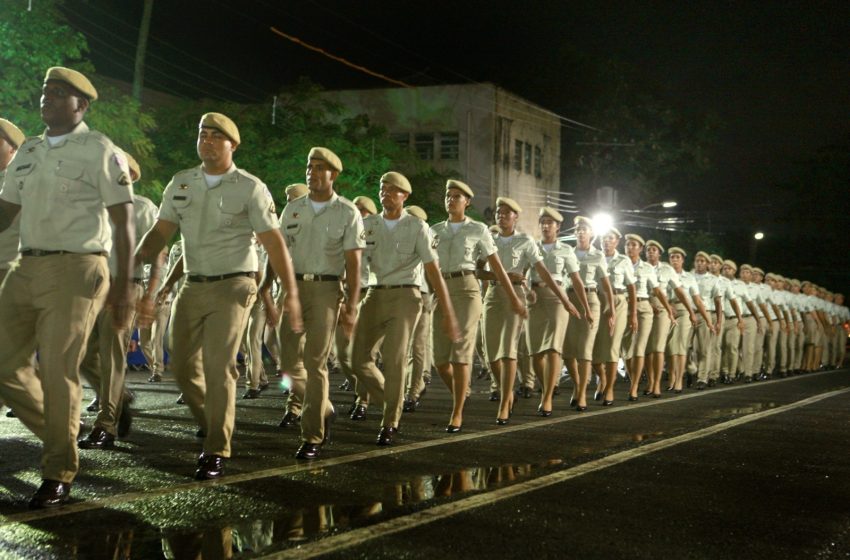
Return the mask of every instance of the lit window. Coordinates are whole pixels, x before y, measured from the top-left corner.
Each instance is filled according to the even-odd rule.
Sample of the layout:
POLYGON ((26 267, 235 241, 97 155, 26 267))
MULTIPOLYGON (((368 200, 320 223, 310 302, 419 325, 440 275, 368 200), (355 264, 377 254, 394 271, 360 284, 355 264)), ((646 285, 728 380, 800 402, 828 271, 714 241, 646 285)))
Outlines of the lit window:
POLYGON ((521 172, 522 166, 522 162, 523 142, 520 140, 515 140, 515 145, 514 149, 513 162, 514 169, 521 172))
POLYGON ((415 134, 414 142, 415 144, 415 150, 420 159, 425 160, 434 160, 434 133, 428 133, 426 134, 415 134))
POLYGON ((440 135, 440 159, 445 160, 459 160, 459 134, 456 132, 442 132, 440 135))
POLYGON ((524 143, 524 171, 527 173, 531 173, 532 167, 532 146, 528 143, 524 143))
POLYGON ((538 146, 534 146, 534 175, 537 179, 542 177, 542 149, 538 146))

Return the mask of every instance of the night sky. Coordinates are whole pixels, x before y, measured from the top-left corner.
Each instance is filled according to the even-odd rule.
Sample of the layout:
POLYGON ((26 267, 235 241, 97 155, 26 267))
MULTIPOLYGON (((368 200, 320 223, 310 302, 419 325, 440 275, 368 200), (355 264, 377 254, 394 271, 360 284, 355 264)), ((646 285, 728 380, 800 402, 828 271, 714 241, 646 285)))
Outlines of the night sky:
MULTIPOLYGON (((494 2, 333 2, 257 0, 154 1, 146 80, 147 87, 181 95, 217 97, 241 101, 265 101, 280 87, 305 76, 327 88, 387 87, 387 83, 346 67, 271 33, 272 26, 353 62, 414 85, 490 81, 572 119, 586 123, 575 100, 583 94, 587 79, 563 63, 566 50, 601 60, 612 57, 634 67, 647 89, 684 114, 716 113, 725 124, 714 158, 715 169, 695 184, 683 185, 676 195, 682 212, 736 209, 746 218, 736 221, 729 234, 740 238, 738 259, 746 260, 750 233, 760 229, 767 235, 758 248, 758 265, 847 292, 850 287, 850 246, 845 239, 850 226, 847 182, 826 189, 820 184, 781 188, 795 181, 804 165, 826 146, 850 147, 850 2, 672 3, 614 3, 550 1, 494 2)), ((69 0, 65 13, 89 41, 92 59, 100 73, 130 82, 142 0, 69 0)), ((850 181, 845 155, 843 176, 850 181)))

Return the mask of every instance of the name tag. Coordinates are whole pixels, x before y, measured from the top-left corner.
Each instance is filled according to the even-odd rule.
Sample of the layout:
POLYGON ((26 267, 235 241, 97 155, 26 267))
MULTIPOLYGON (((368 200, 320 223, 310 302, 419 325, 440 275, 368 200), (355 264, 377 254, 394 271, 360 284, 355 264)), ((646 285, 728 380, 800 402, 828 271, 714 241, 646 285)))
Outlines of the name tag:
POLYGON ((31 167, 32 167, 32 163, 30 163, 16 167, 16 171, 26 170, 27 169, 31 167))
POLYGON ((298 227, 298 224, 291 224, 286 226, 286 229, 292 229, 298 227))
POLYGON ((176 195, 172 197, 174 198, 172 199, 177 200, 185 200, 188 198, 185 196, 178 196, 176 195))

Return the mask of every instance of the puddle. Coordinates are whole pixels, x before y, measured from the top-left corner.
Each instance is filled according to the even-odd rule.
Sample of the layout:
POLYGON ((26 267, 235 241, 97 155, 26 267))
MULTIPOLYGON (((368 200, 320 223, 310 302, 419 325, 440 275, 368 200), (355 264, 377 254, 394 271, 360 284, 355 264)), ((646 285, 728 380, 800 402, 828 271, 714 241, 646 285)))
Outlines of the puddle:
POLYGON ((714 419, 719 418, 723 418, 731 416, 739 416, 751 414, 775 408, 778 406, 776 402, 755 402, 741 406, 730 408, 721 408, 711 411, 706 414, 706 418, 714 419))

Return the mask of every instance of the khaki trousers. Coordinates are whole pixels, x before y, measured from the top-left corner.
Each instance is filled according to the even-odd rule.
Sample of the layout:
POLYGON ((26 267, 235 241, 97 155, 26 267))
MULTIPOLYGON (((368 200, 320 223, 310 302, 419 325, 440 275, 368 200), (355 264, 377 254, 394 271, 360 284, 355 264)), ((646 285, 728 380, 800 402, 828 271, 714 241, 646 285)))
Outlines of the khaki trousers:
POLYGON ((846 350, 847 332, 844 328, 843 323, 839 323, 836 327, 835 341, 837 350, 837 356, 835 365, 839 367, 843 367, 846 355, 846 350))
POLYGON ((172 369, 177 383, 197 423, 206 433, 203 450, 206 454, 229 457, 231 453, 231 439, 234 427, 236 382, 239 376, 236 364, 236 357, 252 306, 257 296, 257 285, 253 278, 242 276, 213 282, 185 282, 174 304, 171 333, 172 369))
POLYGON ((765 342, 764 348, 765 348, 763 363, 766 374, 772 374, 777 364, 777 347, 780 329, 780 324, 778 319, 770 321, 767 326, 769 330, 766 331, 765 342))
MULTIPOLYGON (((335 335, 335 341, 336 355, 339 362, 339 367, 353 388, 356 395, 356 403, 368 403, 368 393, 363 383, 358 381, 353 371, 351 358, 352 350, 352 338, 347 336, 341 327, 337 324, 335 335)), ((358 318, 359 316, 359 310, 366 293, 365 289, 361 292, 362 296, 358 307, 358 318)))
POLYGON ((352 361, 354 373, 358 380, 364 383, 369 394, 371 404, 383 405, 382 427, 398 427, 402 411, 407 352, 411 336, 422 307, 421 294, 419 288, 402 288, 378 289, 371 287, 363 301, 359 319, 353 338, 352 361), (380 349, 383 360, 384 373, 377 368, 375 362, 380 349))
POLYGON ((758 325, 757 320, 754 316, 746 316, 744 319, 744 329, 741 338, 741 361, 739 369, 744 376, 752 376, 754 372, 754 361, 755 349, 758 325))
POLYGON ((429 352, 433 313, 434 295, 422 293, 422 311, 418 319, 411 338, 406 387, 407 400, 416 401, 425 387, 424 373, 431 369, 431 352, 429 352))
POLYGON ((736 317, 728 318, 724 321, 721 367, 721 372, 729 376, 734 376, 736 372, 738 363, 739 355, 738 356, 741 333, 738 328, 738 322, 736 317))
POLYGON ((329 399, 329 382, 327 364, 333 341, 339 314, 339 306, 342 299, 341 283, 334 281, 298 281, 299 294, 302 310, 304 329, 303 333, 293 333, 285 316, 281 322, 280 331, 281 369, 292 378, 292 385, 286 409, 301 416, 302 441, 309 443, 321 443, 324 438, 324 419, 331 411, 332 405, 329 399))
POLYGON ((794 353, 795 357, 793 369, 798 370, 802 369, 802 365, 804 350, 806 342, 806 337, 805 330, 801 324, 800 333, 794 336, 794 353))
POLYGON ((165 369, 165 335, 168 327, 171 311, 171 300, 157 305, 156 304, 154 320, 150 326, 139 330, 139 346, 149 366, 151 373, 162 373, 165 369))
MULTIPOLYGON (((111 309, 104 307, 99 314, 88 341, 86 353, 80 367, 80 373, 89 383, 96 393, 99 400, 99 410, 95 425, 116 436, 118 418, 120 417, 124 403, 125 381, 127 362, 127 350, 132 333, 129 326, 133 324, 134 316, 130 317, 125 327, 117 331, 113 326, 113 315, 111 309)), ((132 306, 142 296, 144 288, 139 284, 133 286, 133 295, 132 306)))
POLYGON ((258 298, 251 309, 245 335, 246 339, 245 344, 247 351, 245 359, 246 377, 246 387, 256 389, 268 383, 268 379, 265 370, 262 357, 262 351, 266 319, 266 311, 264 303, 258 298))
POLYGON ((109 274, 106 257, 92 255, 62 254, 37 257, 24 257, 9 271, 0 294, 0 396, 22 421, 44 444, 41 467, 43 479, 72 482, 79 468, 77 441, 82 393, 79 377, 79 369, 90 333, 107 296, 109 285, 109 274), (32 356, 37 348, 39 352, 38 376, 32 366, 32 356))
POLYGON ((729 320, 721 315, 719 326, 719 334, 711 334, 711 345, 709 351, 707 370, 708 380, 717 380, 719 377, 721 364, 722 348, 725 331, 725 323, 729 320))
POLYGON ((758 374, 763 366, 765 355, 765 343, 770 337, 770 321, 763 317, 757 319, 757 325, 761 327, 761 333, 756 332, 754 346, 752 370, 753 374, 758 374))
POLYGON ((778 370, 781 374, 787 372, 790 352, 789 351, 789 334, 782 329, 778 329, 778 333, 776 350, 778 370))
POLYGON ((705 321, 701 318, 694 330, 693 341, 693 347, 697 369, 697 381, 707 382, 709 379, 709 364, 713 350, 715 346, 715 340, 716 336, 705 321))

